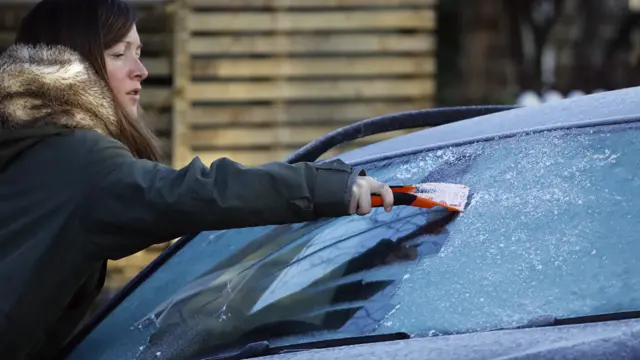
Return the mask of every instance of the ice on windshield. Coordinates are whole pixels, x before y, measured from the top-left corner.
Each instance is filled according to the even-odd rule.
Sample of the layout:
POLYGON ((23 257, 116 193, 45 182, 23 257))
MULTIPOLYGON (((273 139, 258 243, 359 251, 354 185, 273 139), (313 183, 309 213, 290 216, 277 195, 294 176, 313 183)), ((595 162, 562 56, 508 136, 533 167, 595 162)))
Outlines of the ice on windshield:
POLYGON ((471 188, 473 196, 466 212, 449 229, 452 235, 438 256, 422 259, 420 266, 413 268, 396 297, 400 305, 378 331, 402 330, 433 334, 480 330, 522 324, 540 314, 552 314, 559 317, 583 315, 640 308, 640 270, 638 256, 640 245, 635 235, 640 229, 640 223, 633 220, 640 209, 640 179, 638 173, 640 143, 636 127, 616 127, 596 130, 590 129, 545 133, 485 144, 481 156, 476 159, 471 170, 459 179, 471 188))

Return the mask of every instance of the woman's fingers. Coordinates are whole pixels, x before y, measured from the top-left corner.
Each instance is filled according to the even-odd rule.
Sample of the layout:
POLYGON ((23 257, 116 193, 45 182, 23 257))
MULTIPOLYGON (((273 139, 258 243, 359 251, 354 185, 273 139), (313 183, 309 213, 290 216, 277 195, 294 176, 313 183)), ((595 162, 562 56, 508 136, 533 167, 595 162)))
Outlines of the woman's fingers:
POLYGON ((371 187, 370 181, 366 178, 362 178, 361 186, 359 190, 358 209, 357 213, 360 215, 365 215, 371 212, 371 187))
POLYGON ((365 215, 370 213, 372 208, 371 201, 371 194, 380 194, 383 200, 383 206, 386 212, 392 211, 393 203, 393 193, 388 185, 382 183, 368 176, 358 177, 352 189, 352 196, 349 208, 349 213, 354 214, 365 215))
POLYGON ((358 179, 353 186, 351 191, 352 191, 350 203, 349 208, 349 213, 353 215, 354 214, 356 213, 358 205, 359 194, 358 187, 358 183, 359 179, 358 179))
POLYGON ((393 197, 393 193, 390 187, 386 184, 380 182, 372 178, 368 181, 371 183, 370 188, 370 192, 380 194, 383 200, 383 206, 386 212, 390 212, 392 208, 394 201, 393 197))
POLYGON ((390 187, 386 184, 379 184, 382 186, 382 190, 379 192, 381 195, 383 199, 383 205, 386 212, 390 212, 391 211, 394 204, 394 198, 393 193, 390 187))

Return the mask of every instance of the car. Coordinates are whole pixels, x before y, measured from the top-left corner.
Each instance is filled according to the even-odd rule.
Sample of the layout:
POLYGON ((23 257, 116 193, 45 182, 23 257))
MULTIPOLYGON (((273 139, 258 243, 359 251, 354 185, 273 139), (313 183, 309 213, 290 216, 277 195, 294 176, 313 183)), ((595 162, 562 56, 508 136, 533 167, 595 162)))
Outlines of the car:
POLYGON ((436 359, 640 359, 640 221, 636 220, 640 209, 640 87, 600 93, 528 107, 506 106, 475 106, 417 110, 368 119, 323 136, 292 154, 286 161, 315 161, 332 147, 361 136, 399 129, 430 127, 346 152, 337 156, 350 164, 364 166, 370 175, 389 184, 443 182, 468 185, 472 195, 463 213, 398 205, 390 214, 378 207, 366 216, 351 216, 300 223, 205 232, 180 239, 135 277, 65 345, 59 356, 70 360, 153 359, 223 360, 255 358, 291 360, 369 358, 436 359))

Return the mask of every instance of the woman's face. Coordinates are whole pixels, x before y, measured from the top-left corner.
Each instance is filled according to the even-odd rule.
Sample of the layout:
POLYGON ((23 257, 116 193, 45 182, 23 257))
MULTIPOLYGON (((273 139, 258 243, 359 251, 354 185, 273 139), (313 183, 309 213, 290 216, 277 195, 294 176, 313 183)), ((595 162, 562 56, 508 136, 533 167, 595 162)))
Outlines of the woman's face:
POLYGON ((109 85, 114 94, 118 103, 127 113, 130 117, 135 118, 138 116, 138 107, 140 98, 141 86, 141 82, 148 76, 148 72, 140 61, 141 45, 140 39, 135 25, 127 36, 119 43, 105 51, 105 56, 109 85))

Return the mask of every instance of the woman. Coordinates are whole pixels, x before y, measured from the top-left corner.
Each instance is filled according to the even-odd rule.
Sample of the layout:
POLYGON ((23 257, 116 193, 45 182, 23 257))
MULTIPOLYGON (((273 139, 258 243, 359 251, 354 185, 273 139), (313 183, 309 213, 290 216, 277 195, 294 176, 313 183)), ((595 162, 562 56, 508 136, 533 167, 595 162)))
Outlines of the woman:
POLYGON ((183 168, 176 170, 157 162, 158 154, 152 135, 137 118, 141 84, 148 74, 140 61, 140 43, 132 10, 121 0, 44 0, 35 6, 22 22, 14 45, 0 57, 0 285, 0 354, 7 359, 48 358, 59 348, 77 326, 103 285, 107 260, 125 257, 154 244, 206 230, 308 221, 317 218, 370 213, 370 193, 381 193, 389 212, 393 202, 390 188, 339 161, 321 165, 302 163, 293 165, 276 162, 257 167, 245 167, 226 158, 219 159, 207 167, 197 158, 183 168))

